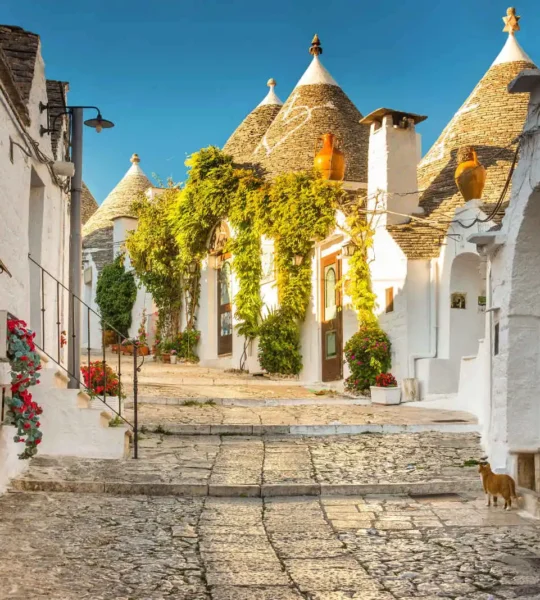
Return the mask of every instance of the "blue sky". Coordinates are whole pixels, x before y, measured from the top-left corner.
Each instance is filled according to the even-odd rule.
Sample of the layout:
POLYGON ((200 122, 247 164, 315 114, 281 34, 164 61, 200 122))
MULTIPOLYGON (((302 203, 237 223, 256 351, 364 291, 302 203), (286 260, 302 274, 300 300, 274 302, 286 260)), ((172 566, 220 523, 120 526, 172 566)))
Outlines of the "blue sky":
MULTIPOLYGON (((383 105, 430 116, 419 128, 426 151, 498 54, 505 41, 502 22, 509 0, 351 0, 195 0, 144 0, 49 0, 7 0, 2 7, 2 23, 19 25, 41 35, 47 77, 70 81, 70 104, 99 105, 105 118, 115 121, 116 127, 99 135, 86 128, 84 178, 100 204, 129 167, 131 153, 138 152, 144 172, 181 181, 185 177, 184 157, 208 144, 222 145, 248 112, 264 97, 269 76, 278 80, 277 94, 284 101, 310 62, 308 50, 313 33, 319 33, 324 50, 322 62, 364 115, 383 105)), ((522 17, 518 40, 532 58, 540 63, 540 7, 537 0, 521 0, 516 10, 522 17)))

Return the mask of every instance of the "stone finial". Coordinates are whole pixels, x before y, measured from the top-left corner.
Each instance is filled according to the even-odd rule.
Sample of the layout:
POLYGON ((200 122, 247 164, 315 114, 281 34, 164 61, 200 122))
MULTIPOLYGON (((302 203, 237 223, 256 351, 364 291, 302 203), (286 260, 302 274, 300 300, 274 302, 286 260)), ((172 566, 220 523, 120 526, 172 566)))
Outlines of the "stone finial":
POLYGON ((271 88, 272 89, 276 87, 277 83, 275 79, 274 78, 270 78, 267 83, 267 86, 271 88))
POLYGON ((309 51, 313 56, 317 56, 323 53, 323 50, 321 46, 321 42, 317 34, 314 35, 309 51))
POLYGON ((519 21, 521 17, 516 15, 516 9, 513 7, 509 7, 507 10, 507 16, 502 18, 505 25, 503 31, 507 32, 511 35, 520 30, 519 21))
POLYGON ((132 164, 136 164, 140 163, 140 159, 138 155, 139 154, 134 153, 131 158, 130 161, 132 164))

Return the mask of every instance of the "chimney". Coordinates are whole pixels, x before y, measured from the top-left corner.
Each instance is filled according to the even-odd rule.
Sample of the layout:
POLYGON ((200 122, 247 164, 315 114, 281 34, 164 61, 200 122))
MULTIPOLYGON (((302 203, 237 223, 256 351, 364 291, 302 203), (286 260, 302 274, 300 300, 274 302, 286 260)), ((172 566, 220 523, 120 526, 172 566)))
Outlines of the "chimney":
POLYGON ((382 108, 363 118, 361 124, 370 125, 370 133, 368 163, 368 208, 391 212, 380 215, 377 219, 378 225, 392 225, 409 222, 409 217, 418 207, 419 199, 417 177, 417 166, 420 159, 420 135, 416 133, 415 126, 428 117, 382 108))

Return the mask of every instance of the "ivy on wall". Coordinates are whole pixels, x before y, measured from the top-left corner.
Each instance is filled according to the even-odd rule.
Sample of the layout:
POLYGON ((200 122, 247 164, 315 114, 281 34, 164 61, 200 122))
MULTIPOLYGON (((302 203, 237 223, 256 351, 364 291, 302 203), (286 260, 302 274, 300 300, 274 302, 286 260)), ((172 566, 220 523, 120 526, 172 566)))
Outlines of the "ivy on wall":
POLYGON ((159 312, 158 330, 163 337, 168 338, 178 335, 180 324, 180 314, 182 307, 182 292, 183 272, 177 244, 168 217, 171 206, 176 202, 178 187, 169 181, 168 186, 151 200, 142 195, 133 206, 138 219, 138 228, 128 233, 126 244, 131 263, 139 281, 151 294, 159 312))
POLYGON ((141 281, 151 293, 160 309, 181 310, 178 301, 180 287, 185 292, 187 329, 196 329, 196 312, 199 304, 202 261, 207 256, 209 240, 214 229, 222 220, 228 220, 233 231, 225 250, 233 255, 232 266, 238 286, 234 299, 238 333, 248 341, 260 336, 259 344, 261 364, 280 372, 298 373, 302 368, 299 344, 299 327, 305 317, 311 294, 311 260, 315 243, 324 240, 336 225, 335 218, 338 208, 345 212, 350 236, 359 249, 351 259, 347 286, 354 305, 363 323, 372 319, 375 300, 369 276, 368 252, 373 235, 370 226, 339 183, 326 181, 316 171, 281 174, 270 183, 252 169, 237 168, 230 156, 211 146, 192 155, 186 162, 188 176, 183 188, 171 186, 153 200, 142 199, 138 205, 139 228, 128 237, 127 246, 134 267, 141 281), (261 239, 263 235, 273 239, 276 259, 279 309, 262 322, 263 307, 260 290, 262 276, 261 239), (287 343, 280 345, 276 336, 278 330, 287 332, 287 343))
POLYGON ((376 296, 373 291, 369 264, 370 260, 370 251, 373 246, 373 241, 375 230, 376 206, 374 210, 368 211, 365 196, 359 194, 345 197, 339 206, 345 216, 345 224, 342 228, 348 235, 354 247, 354 252, 348 261, 348 270, 345 282, 345 289, 357 314, 360 325, 377 322, 375 312, 376 306, 376 296))

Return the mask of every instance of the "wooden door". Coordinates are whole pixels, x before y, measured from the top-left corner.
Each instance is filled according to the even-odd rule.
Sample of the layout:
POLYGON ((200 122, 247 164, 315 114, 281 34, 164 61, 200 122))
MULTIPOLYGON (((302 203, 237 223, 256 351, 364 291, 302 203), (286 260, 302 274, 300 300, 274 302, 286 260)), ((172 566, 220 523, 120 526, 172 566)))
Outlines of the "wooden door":
POLYGON ((218 317, 217 321, 218 331, 218 355, 226 355, 232 353, 233 324, 232 313, 231 269, 230 261, 228 260, 231 256, 227 255, 224 259, 218 271, 217 284, 217 297, 218 317))
POLYGON ((341 263, 337 253, 321 259, 321 286, 322 360, 322 381, 334 381, 342 378, 342 357, 343 353, 342 344, 342 296, 340 287, 341 273, 341 263))

